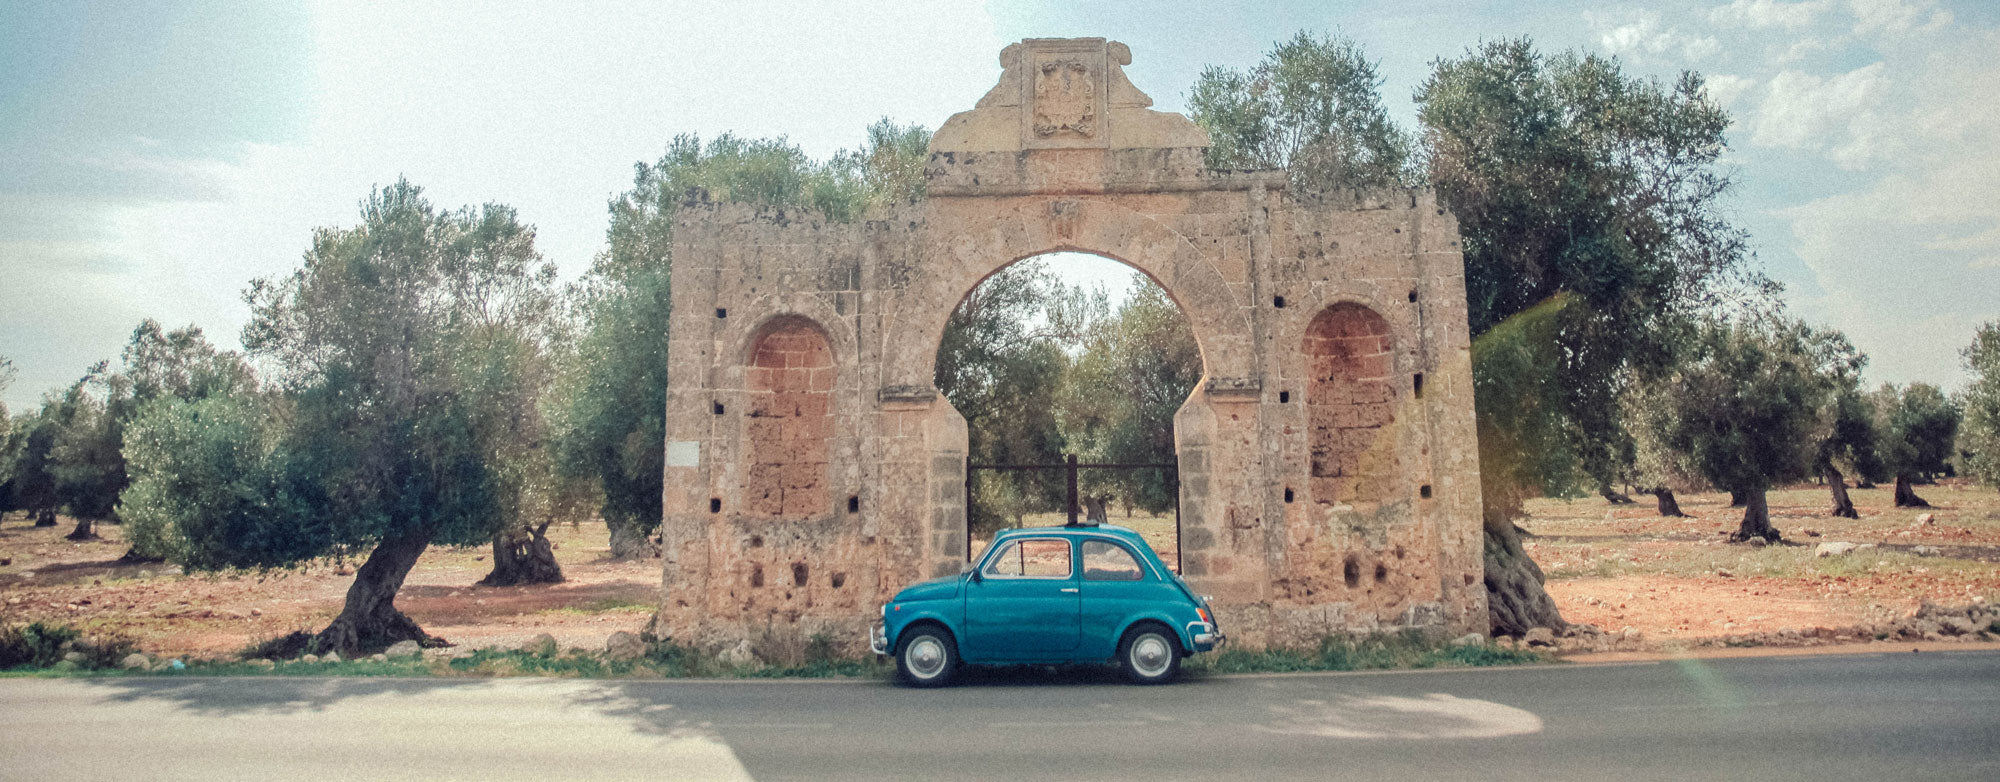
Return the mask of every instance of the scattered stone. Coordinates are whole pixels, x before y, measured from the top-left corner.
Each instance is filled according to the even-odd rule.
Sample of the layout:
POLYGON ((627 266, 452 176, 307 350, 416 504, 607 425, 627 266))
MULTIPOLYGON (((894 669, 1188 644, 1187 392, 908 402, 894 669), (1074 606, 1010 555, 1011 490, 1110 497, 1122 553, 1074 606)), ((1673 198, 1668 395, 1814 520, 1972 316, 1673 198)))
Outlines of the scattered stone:
POLYGON ((1474 632, 1459 637, 1453 641, 1452 645, 1461 647, 1472 646, 1479 646, 1483 645, 1488 641, 1487 637, 1483 634, 1474 632))
POLYGON ((333 663, 343 662, 341 656, 335 651, 330 651, 320 658, 320 662, 333 663))
POLYGON ((263 612, 259 609, 254 607, 249 610, 250 615, 254 617, 261 616, 263 612))
POLYGON ((723 663, 734 666, 753 666, 759 663, 749 640, 745 639, 720 654, 719 658, 723 663))
POLYGON ((1625 641, 1632 642, 1636 642, 1641 640, 1643 636, 1642 632, 1635 628, 1630 626, 1626 626, 1621 629, 1619 634, 1625 641))
POLYGON ((308 653, 298 658, 298 662, 305 663, 316 663, 320 662, 320 659, 317 655, 308 653))
POLYGON ((249 665, 256 668, 267 669, 275 668, 276 663, 272 660, 259 658, 247 661, 249 665))
POLYGON ((1522 639, 1526 644, 1532 646, 1555 646, 1555 635, 1552 629, 1545 627, 1536 627, 1529 629, 1522 639))
POLYGON ((148 669, 151 665, 151 661, 146 655, 139 653, 134 653, 128 655, 121 659, 120 667, 129 670, 143 670, 148 669))
POLYGON ((647 651, 645 643, 635 634, 624 631, 619 631, 611 634, 607 641, 605 655, 608 660, 625 661, 637 660, 644 657, 647 651))
POLYGON ((1935 514, 1931 513, 1925 513, 1917 516, 1914 522, 1914 526, 1929 526, 1935 524, 1935 514))
POLYGON ((389 646, 382 655, 385 658, 401 658, 418 656, 423 651, 421 646, 416 640, 403 640, 389 646))
POLYGON ((1804 531, 1804 535, 1807 537, 1816 538, 1821 537, 1821 533, 1816 530, 1809 529, 1804 531))
POLYGON ((1825 542, 1817 545, 1815 549, 1815 557, 1822 558, 1837 556, 1843 556, 1852 552, 1858 548, 1857 544, 1850 542, 1825 542))
POLYGON ((520 651, 545 657, 553 657, 557 652, 559 647, 555 638, 550 633, 541 633, 521 646, 520 651))
POLYGON ((1733 572, 1727 569, 1717 569, 1715 573, 1718 577, 1725 578, 1734 578, 1733 572))
POLYGON ((1751 537, 1744 542, 1752 548, 1762 548, 1768 545, 1768 541, 1762 537, 1751 537))
POLYGON ((1969 635, 1977 631, 1977 627, 1971 619, 1963 616, 1949 616, 1939 619, 1940 631, 1946 634, 1958 636, 1969 635))
POLYGON ((1918 556, 1923 557, 1935 557, 1943 555, 1942 549, 1936 546, 1924 545, 1919 545, 1912 548, 1912 552, 1918 556))

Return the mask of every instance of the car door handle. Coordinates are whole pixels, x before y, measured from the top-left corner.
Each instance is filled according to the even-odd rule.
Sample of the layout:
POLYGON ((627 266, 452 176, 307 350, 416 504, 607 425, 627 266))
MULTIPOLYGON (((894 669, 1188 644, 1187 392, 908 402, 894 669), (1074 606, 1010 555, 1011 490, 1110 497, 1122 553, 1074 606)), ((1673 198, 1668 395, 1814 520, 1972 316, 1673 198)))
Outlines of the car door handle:
POLYGON ((1060 589, 1060 592, 1065 593, 1078 593, 1080 589, 1072 587, 1073 588, 1064 588, 1060 589))

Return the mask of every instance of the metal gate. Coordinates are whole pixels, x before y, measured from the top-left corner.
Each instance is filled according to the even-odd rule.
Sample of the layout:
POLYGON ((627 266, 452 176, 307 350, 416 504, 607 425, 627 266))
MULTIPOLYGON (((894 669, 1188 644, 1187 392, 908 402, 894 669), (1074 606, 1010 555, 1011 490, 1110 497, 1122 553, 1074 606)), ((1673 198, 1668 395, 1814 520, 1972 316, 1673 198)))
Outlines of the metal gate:
POLYGON ((1063 471, 1065 475, 1065 497, 1064 506, 1069 526, 1079 526, 1080 504, 1078 472, 1085 470, 1163 470, 1173 501, 1175 553, 1173 568, 1176 573, 1181 572, 1181 522, 1178 465, 1174 463, 1081 463, 1076 455, 1068 454, 1063 462, 1051 464, 985 464, 967 463, 965 486, 965 506, 966 557, 969 562, 973 555, 973 518, 975 477, 978 472, 1039 471, 1063 471))

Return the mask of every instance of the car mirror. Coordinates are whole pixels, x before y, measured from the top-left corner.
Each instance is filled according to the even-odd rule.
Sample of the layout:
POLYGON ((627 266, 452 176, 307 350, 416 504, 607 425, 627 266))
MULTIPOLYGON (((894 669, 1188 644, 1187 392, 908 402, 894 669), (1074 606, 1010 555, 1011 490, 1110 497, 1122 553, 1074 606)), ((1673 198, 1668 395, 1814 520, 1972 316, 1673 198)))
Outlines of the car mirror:
POLYGON ((968 562, 962 566, 961 573, 968 576, 970 580, 976 583, 983 582, 983 578, 980 572, 974 567, 973 563, 968 562))

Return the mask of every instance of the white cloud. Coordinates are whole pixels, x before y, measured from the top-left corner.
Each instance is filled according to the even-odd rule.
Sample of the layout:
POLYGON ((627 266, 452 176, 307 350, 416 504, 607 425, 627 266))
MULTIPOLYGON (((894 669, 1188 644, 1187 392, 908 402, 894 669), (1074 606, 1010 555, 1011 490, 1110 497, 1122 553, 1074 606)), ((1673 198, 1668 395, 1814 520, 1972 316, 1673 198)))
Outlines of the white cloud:
POLYGON ((1876 33, 1905 33, 1917 30, 1935 30, 1950 24, 1953 18, 1950 12, 1936 7, 1935 0, 1849 0, 1849 6, 1855 18, 1855 32, 1859 34, 1876 33))
POLYGON ((1777 28, 1796 30, 1811 24, 1834 4, 1831 0, 1807 0, 1803 2, 1782 2, 1778 0, 1736 0, 1728 5, 1716 7, 1709 12, 1709 19, 1718 25, 1747 27, 1752 29, 1777 28))
POLYGON ((1712 36, 1690 34, 1663 25, 1658 15, 1650 11, 1640 11, 1628 21, 1619 22, 1597 12, 1585 12, 1585 16, 1598 31, 1598 42, 1608 53, 1642 60, 1650 58, 1675 58, 1688 61, 1700 61, 1720 54, 1721 44, 1712 36))
POLYGON ((1773 76, 1751 123, 1753 145, 1822 152, 1844 168, 1859 168, 1894 153, 1901 147, 1899 129, 1882 115, 1881 105, 1895 87, 1884 64, 1879 62, 1827 78, 1796 70, 1788 70, 1773 76))
POLYGON ((1730 74, 1718 74, 1707 75, 1705 79, 1708 95, 1716 104, 1727 107, 1735 103, 1758 84, 1756 79, 1730 74))

